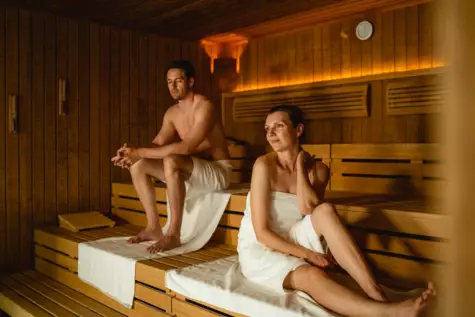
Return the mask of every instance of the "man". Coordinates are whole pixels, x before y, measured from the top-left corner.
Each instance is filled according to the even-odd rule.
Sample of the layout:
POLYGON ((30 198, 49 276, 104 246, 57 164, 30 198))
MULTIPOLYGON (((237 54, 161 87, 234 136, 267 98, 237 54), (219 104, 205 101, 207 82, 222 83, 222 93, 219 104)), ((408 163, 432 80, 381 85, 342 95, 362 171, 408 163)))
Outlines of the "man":
POLYGON ((195 72, 191 62, 179 60, 171 63, 167 71, 168 88, 172 98, 178 102, 165 112, 162 127, 152 143, 157 147, 147 148, 136 148, 126 144, 117 151, 117 156, 111 159, 114 165, 129 168, 134 186, 146 213, 148 223, 146 228, 137 235, 129 239, 129 243, 136 243, 152 240, 157 241, 147 249, 152 253, 166 251, 181 246, 180 235, 186 191, 185 182, 190 186, 196 186, 209 191, 218 191, 229 187, 232 169, 229 159, 229 154, 223 127, 211 102, 204 96, 194 93, 195 72), (171 216, 168 230, 164 235, 162 231, 156 206, 155 190, 150 175, 167 183, 167 193, 171 216), (176 134, 180 140, 175 142, 176 134))

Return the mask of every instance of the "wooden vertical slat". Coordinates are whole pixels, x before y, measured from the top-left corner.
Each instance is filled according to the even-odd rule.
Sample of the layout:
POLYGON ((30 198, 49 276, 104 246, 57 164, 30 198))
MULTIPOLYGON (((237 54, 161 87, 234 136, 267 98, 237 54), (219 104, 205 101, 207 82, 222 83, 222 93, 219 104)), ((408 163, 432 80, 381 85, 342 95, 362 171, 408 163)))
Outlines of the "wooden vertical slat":
POLYGON ((149 106, 147 98, 147 81, 149 69, 147 68, 148 46, 148 36, 144 35, 140 35, 139 38, 139 87, 138 91, 139 95, 139 104, 138 102, 139 110, 139 142, 140 146, 148 146, 151 141, 148 137, 148 106, 149 106))
POLYGON ((68 20, 68 105, 68 113, 67 115, 68 127, 68 207, 69 213, 73 213, 78 211, 79 199, 79 138, 78 134, 79 128, 79 106, 78 101, 79 97, 78 86, 79 88, 78 71, 78 22, 73 20, 68 20))
POLYGON ((79 161, 78 163, 79 177, 78 209, 81 211, 90 211, 90 22, 80 21, 78 31, 78 50, 79 54, 78 59, 78 94, 79 99, 78 110, 78 149, 79 153, 78 157, 79 161))
POLYGON ((405 9, 406 13, 406 43, 407 65, 407 70, 419 69, 419 27, 418 23, 419 19, 418 10, 418 6, 412 6, 405 9))
POLYGON ((279 80, 279 85, 282 86, 286 85, 288 80, 288 70, 289 64, 287 50, 287 37, 282 35, 278 37, 278 50, 279 68, 278 66, 279 71, 278 82, 279 80))
MULTIPOLYGON (((361 42, 361 54, 362 58, 361 67, 361 74, 362 76, 371 75, 373 71, 373 64, 372 66, 373 60, 372 47, 374 39, 374 35, 369 39, 361 42)), ((370 14, 367 18, 371 18, 370 14)), ((351 36, 355 36, 354 34, 351 36)))
MULTIPOLYGON (((130 131, 130 110, 129 106, 130 84, 130 31, 121 30, 119 34, 120 50, 120 128, 120 144, 129 143, 133 144, 129 141, 130 131)), ((130 181, 130 172, 126 169, 121 169, 120 181, 130 181)))
MULTIPOLYGON (((3 127, 6 131, 6 169, 9 173, 6 173, 6 226, 7 246, 6 251, 8 264, 6 269, 13 269, 15 265, 19 262, 20 239, 19 208, 20 195, 19 190, 20 186, 19 179, 19 139, 18 134, 11 134, 8 129, 9 125, 7 124, 3 127)), ((19 84, 19 14, 18 9, 10 8, 6 8, 6 91, 7 99, 9 94, 18 94, 19 84)), ((5 107, 7 112, 8 115, 8 107, 5 107)))
POLYGON ((439 2, 433 3, 432 20, 432 66, 437 67, 445 65, 445 53, 446 53, 444 49, 446 44, 446 37, 447 19, 445 18, 445 14, 443 6, 439 2))
MULTIPOLYGON (((340 44, 341 48, 341 76, 345 78, 348 77, 353 76, 352 68, 353 68, 354 61, 353 59, 357 58, 354 55, 355 46, 353 33, 351 35, 350 28, 350 22, 347 21, 341 24, 340 44), (341 35, 343 34, 347 34, 347 38, 341 35)), ((361 61, 358 62, 361 64, 361 61)))
POLYGON ((341 78, 342 72, 342 46, 340 33, 341 31, 341 23, 335 23, 330 25, 331 57, 331 79, 337 79, 341 78))
MULTIPOLYGON (((405 9, 406 13, 406 40, 407 70, 419 69, 419 16, 418 11, 419 6, 412 6, 405 9)), ((406 118, 406 133, 409 138, 417 138, 419 131, 418 126, 422 124, 420 119, 421 115, 407 115, 406 118)))
MULTIPOLYGON (((68 213, 68 121, 67 123, 68 117, 63 115, 57 115, 57 122, 57 213, 68 213)), ((57 47, 58 51, 57 62, 57 71, 58 79, 68 79, 68 24, 66 19, 59 17, 58 20, 58 38, 57 47)), ((69 115, 70 110, 71 94, 70 92, 71 86, 70 80, 67 80, 66 95, 66 110, 69 115)), ((57 97, 55 101, 56 107, 55 107, 58 113, 58 101, 57 97)), ((56 80, 56 88, 58 84, 56 80)))
POLYGON ((395 70, 399 72, 402 71, 406 71, 407 60, 406 56, 407 52, 406 29, 406 9, 405 8, 394 11, 395 35, 395 70))
MULTIPOLYGON (((266 58, 265 43, 264 39, 257 41, 257 50, 258 54, 257 65, 257 82, 259 86, 260 87, 265 88, 267 84, 265 74, 265 64, 266 58)), ((289 50, 290 52, 290 47, 289 50)))
MULTIPOLYGON (((211 98, 211 80, 210 59, 209 57, 201 45, 197 44, 198 62, 197 70, 201 75, 201 83, 202 81, 201 92, 209 98, 211 98)), ((239 85, 243 85, 242 76, 239 75, 242 71, 240 68, 238 73, 239 78, 239 85)), ((158 58, 159 54, 157 51, 157 65, 161 65, 163 63, 162 60, 158 58)), ((157 41, 157 49, 161 43, 160 37, 157 41)), ((239 57, 239 64, 241 68, 242 66, 240 60, 243 53, 243 51, 239 57)), ((221 109, 221 103, 214 105, 221 109)), ((163 71, 159 73, 158 72, 158 76, 163 76, 163 71)), ((158 121, 157 123, 158 127, 160 124, 158 121)), ((157 77, 157 79, 157 85, 159 82, 157 77)))
POLYGON ((387 11, 382 14, 382 29, 383 33, 382 42, 383 66, 383 71, 386 73, 390 72, 394 72, 395 66, 395 43, 394 20, 394 11, 387 11))
POLYGON ((319 25, 313 29, 314 31, 313 48, 314 62, 314 66, 313 71, 314 75, 313 77, 314 81, 321 81, 323 78, 323 57, 322 34, 322 29, 319 25))
POLYGON ((44 74, 45 122, 45 131, 44 135, 45 149, 45 163, 44 167, 45 171, 45 199, 44 203, 45 207, 45 223, 50 225, 56 223, 57 207, 57 128, 58 101, 57 92, 57 78, 56 74, 57 66, 56 61, 57 57, 56 52, 57 25, 55 16, 46 13, 45 18, 44 58, 44 74))
POLYGON ((91 210, 98 211, 100 210, 100 174, 101 176, 100 167, 100 136, 100 108, 103 106, 100 102, 100 92, 101 88, 100 83, 100 41, 99 26, 96 24, 90 24, 90 38, 89 52, 90 66, 90 121, 90 138, 89 142, 90 146, 90 155, 89 159, 90 168, 89 173, 90 187, 90 206, 91 210))
MULTIPOLYGON (((148 87, 147 91, 148 119, 148 128, 147 145, 151 144, 157 133, 157 122, 156 118, 157 108, 156 92, 157 86, 157 45, 158 37, 154 35, 148 36, 148 63, 147 61, 148 75, 147 81, 148 87)), ((197 73, 197 77, 199 78, 201 74, 197 73)), ((196 69, 196 62, 193 63, 196 69)))
MULTIPOLYGON (((345 29, 349 34, 349 39, 343 39, 343 43, 349 42, 348 43, 351 59, 351 77, 357 77, 362 75, 362 63, 363 59, 362 54, 362 47, 363 43, 368 42, 368 40, 364 41, 359 40, 356 36, 352 31, 355 29, 357 22, 352 21, 351 23, 346 23, 347 27, 345 29)), ((345 68, 344 71, 348 71, 345 68)))
MULTIPOLYGON (((272 36, 269 41, 266 47, 269 53, 268 54, 267 65, 269 80, 272 87, 276 87, 280 85, 280 75, 279 64, 280 60, 278 48, 278 38, 272 36)), ((302 61, 302 64, 305 64, 305 61, 302 61)))
MULTIPOLYGON (((7 113, 6 107, 0 108, 0 223, 5 224, 0 226, 0 272, 6 269, 7 263, 6 255, 7 235, 7 230, 6 226, 7 222, 6 197, 6 139, 7 113)), ((4 104, 6 102, 5 83, 6 79, 5 50, 6 39, 5 8, 0 6, 0 104, 4 104)))
POLYGON ((326 25, 322 27, 322 51, 323 55, 322 72, 323 76, 322 77, 323 80, 330 80, 332 77, 332 62, 331 39, 331 33, 330 26, 326 25))
POLYGON ((45 17, 43 13, 32 13, 32 110, 32 117, 33 121, 32 128, 32 153, 34 153, 34 158, 32 162, 32 168, 33 172, 32 177, 33 202, 32 203, 33 223, 35 227, 42 225, 46 221, 45 210, 45 76, 44 69, 45 65, 44 60, 45 26, 45 17))
MULTIPOLYGON (((110 51, 110 60, 111 64, 110 69, 110 81, 111 79, 110 94, 110 142, 108 148, 110 148, 110 152, 115 154, 117 150, 123 144, 120 138, 120 96, 120 57, 119 30, 115 28, 111 28, 110 51)), ((121 173, 121 168, 112 165, 111 178, 112 182, 116 181, 120 181, 121 173)))
MULTIPOLYGON (((165 113, 167 100, 166 95, 167 92, 166 71, 168 61, 165 60, 165 44, 164 46, 165 39, 161 38, 158 38, 157 43, 157 85, 155 90, 157 95, 157 112, 156 110, 157 118, 157 134, 160 129, 162 125, 164 113, 165 113)), ((207 64, 208 70, 209 68, 209 64, 207 64)))
POLYGON ((139 109, 138 96, 139 78, 138 80, 139 72, 139 57, 138 34, 133 32, 130 36, 130 60, 129 64, 130 80, 129 84, 130 88, 129 103, 129 125, 130 123, 129 135, 130 143, 134 146, 139 146, 139 124, 138 113, 139 109))
POLYGON ((313 78, 313 46, 313 30, 311 29, 305 31, 301 31, 297 39, 297 55, 296 62, 298 66, 298 76, 300 80, 307 82, 311 82, 313 78))
POLYGON ((100 83, 101 87, 100 94, 100 155, 101 166, 100 168, 101 178, 101 212, 106 213, 110 213, 111 181, 111 164, 110 160, 112 152, 110 150, 110 65, 110 53, 111 49, 110 44, 110 27, 100 27, 100 83))
POLYGON ((382 18, 381 14, 376 14, 374 17, 374 32, 372 38, 372 74, 381 73, 383 69, 382 58, 382 38, 383 34, 382 25, 382 18))
POLYGON ((31 67, 31 15, 27 10, 20 9, 19 14, 19 101, 19 125, 20 129, 19 138, 20 180, 20 260, 21 262, 16 264, 16 269, 23 269, 28 267, 32 264, 30 255, 32 251, 32 170, 32 125, 31 84, 32 80, 31 67))
POLYGON ((419 5, 419 11, 418 9, 419 17, 419 66, 422 68, 432 67, 432 44, 433 40, 432 35, 432 27, 433 3, 426 3, 419 5))
MULTIPOLYGON (((288 84, 295 83, 296 80, 298 80, 297 74, 296 69, 297 71, 296 58, 296 37, 295 33, 288 33, 290 34, 286 34, 288 49, 287 47, 288 64, 288 68, 287 72, 288 74, 287 81, 288 79, 288 84)), ((259 57, 265 61, 265 54, 263 57, 259 57)), ((259 67, 262 63, 260 61, 259 67)))
POLYGON ((258 50, 258 41, 256 40, 251 39, 249 44, 250 56, 250 65, 251 69, 250 76, 251 80, 250 85, 252 87, 257 88, 258 82, 258 74, 259 70, 258 55, 259 57, 258 50))

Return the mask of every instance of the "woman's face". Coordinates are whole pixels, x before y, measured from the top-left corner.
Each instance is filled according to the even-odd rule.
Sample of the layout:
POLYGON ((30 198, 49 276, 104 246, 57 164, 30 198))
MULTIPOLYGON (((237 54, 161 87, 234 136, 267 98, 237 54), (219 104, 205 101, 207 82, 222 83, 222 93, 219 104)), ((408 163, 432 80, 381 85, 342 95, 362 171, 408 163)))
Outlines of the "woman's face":
POLYGON ((269 143, 275 152, 289 149, 297 145, 299 137, 302 133, 303 127, 300 123, 297 127, 294 127, 287 113, 282 111, 278 111, 268 115, 265 124, 266 138, 269 143))

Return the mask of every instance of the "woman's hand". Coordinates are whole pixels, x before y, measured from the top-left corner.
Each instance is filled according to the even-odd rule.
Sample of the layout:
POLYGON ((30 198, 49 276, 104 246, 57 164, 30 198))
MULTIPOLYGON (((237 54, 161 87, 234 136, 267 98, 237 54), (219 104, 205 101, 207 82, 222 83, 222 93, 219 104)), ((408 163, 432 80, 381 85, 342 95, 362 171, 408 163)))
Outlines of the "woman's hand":
POLYGON ((332 259, 321 253, 316 252, 312 251, 309 250, 306 255, 304 259, 311 264, 322 268, 331 267, 335 266, 336 264, 332 259))

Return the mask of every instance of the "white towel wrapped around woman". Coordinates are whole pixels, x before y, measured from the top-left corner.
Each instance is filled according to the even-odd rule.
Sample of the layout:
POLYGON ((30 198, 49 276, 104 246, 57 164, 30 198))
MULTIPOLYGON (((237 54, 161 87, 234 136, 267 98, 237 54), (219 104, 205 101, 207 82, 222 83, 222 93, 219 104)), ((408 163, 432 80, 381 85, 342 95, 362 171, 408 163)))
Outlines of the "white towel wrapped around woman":
MULTIPOLYGON (((289 273, 302 265, 309 264, 305 260, 270 249, 258 241, 256 237, 252 222, 251 213, 251 192, 249 192, 246 201, 246 207, 239 231, 238 246, 239 260, 243 275, 248 279, 254 282, 271 288, 282 293, 286 292, 283 286, 284 280, 289 273)), ((301 213, 298 207, 297 196, 294 194, 272 191, 270 197, 271 201, 270 222, 270 229, 282 237, 289 241, 316 252, 323 253, 327 252, 326 244, 315 232, 309 215, 305 216, 301 213)))

